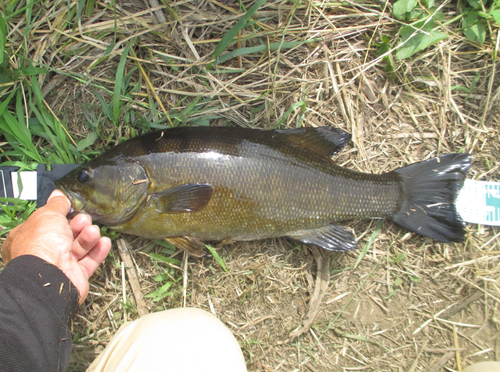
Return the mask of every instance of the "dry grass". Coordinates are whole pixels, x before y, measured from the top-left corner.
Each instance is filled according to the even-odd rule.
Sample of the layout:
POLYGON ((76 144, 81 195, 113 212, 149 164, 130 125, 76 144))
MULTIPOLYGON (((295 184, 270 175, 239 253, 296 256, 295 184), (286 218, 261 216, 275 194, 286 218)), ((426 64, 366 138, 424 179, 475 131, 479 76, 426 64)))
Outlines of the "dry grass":
MULTIPOLYGON (((292 105, 303 100, 306 110, 296 109, 283 121, 283 127, 330 125, 353 133, 353 143, 336 158, 337 163, 355 170, 379 173, 444 153, 463 151, 475 155, 470 178, 500 181, 499 74, 493 54, 497 48, 497 27, 482 47, 463 38, 457 21, 446 26, 449 38, 404 61, 396 61, 396 70, 390 74, 383 71, 384 64, 376 55, 381 33, 395 39, 400 24, 391 17, 391 3, 368 3, 286 2, 270 1, 253 17, 260 22, 243 30, 240 42, 232 48, 319 38, 323 40, 279 52, 270 50, 233 59, 207 71, 207 64, 217 43, 242 14, 238 3, 211 0, 170 2, 153 8, 138 0, 122 0, 115 5, 98 1, 89 16, 83 15, 77 24, 67 24, 68 12, 75 11, 77 1, 36 3, 28 30, 24 15, 9 19, 8 49, 17 52, 8 63, 19 67, 25 57, 51 69, 51 74, 38 76, 49 107, 68 124, 72 136, 79 138, 96 129, 104 146, 130 135, 131 128, 145 128, 140 116, 151 122, 168 124, 163 111, 180 116, 194 102, 196 109, 187 118, 191 122, 209 117, 216 126, 230 120, 242 126, 272 128, 292 105), (129 77, 129 90, 122 94, 122 120, 117 127, 104 114, 95 92, 111 103, 117 66, 126 45, 132 48, 124 68, 129 77), (476 74, 480 78, 470 94, 452 87, 469 87, 476 74), (98 129, 82 123, 94 114, 98 129)), ((173 295, 158 302, 145 301, 150 311, 187 305, 210 310, 229 326, 241 343, 250 371, 456 371, 475 361, 500 359, 499 318, 499 272, 500 229, 470 224, 464 244, 442 244, 410 233, 386 221, 362 260, 356 265, 359 253, 331 254, 330 281, 313 327, 305 334, 290 341, 289 334, 301 324, 313 294, 316 265, 309 248, 286 239, 226 245, 217 249, 227 268, 227 273, 211 258, 185 260, 179 251, 174 255, 184 265, 173 267, 153 261, 145 252, 159 252, 162 247, 129 237, 142 293, 147 294, 160 287, 152 278, 165 272, 178 282, 172 286, 173 295)), ((79 339, 75 341, 73 370, 84 370, 124 320, 138 317, 129 284, 123 281, 120 256, 114 252, 92 280, 91 293, 73 325, 79 339), (123 305, 123 285, 128 305, 123 305)), ((373 221, 351 221, 363 248, 377 226, 373 221)), ((447 2, 443 8, 446 20, 457 16, 457 4, 447 2)))

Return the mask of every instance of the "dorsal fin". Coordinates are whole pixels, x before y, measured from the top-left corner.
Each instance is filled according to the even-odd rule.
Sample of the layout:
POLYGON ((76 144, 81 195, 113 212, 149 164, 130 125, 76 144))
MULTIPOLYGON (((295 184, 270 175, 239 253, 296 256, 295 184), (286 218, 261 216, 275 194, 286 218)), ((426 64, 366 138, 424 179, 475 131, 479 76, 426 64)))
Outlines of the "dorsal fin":
POLYGON ((350 134, 338 128, 322 127, 317 128, 298 128, 292 129, 276 130, 283 138, 285 140, 296 145, 303 147, 329 157, 337 153, 352 139, 350 134))

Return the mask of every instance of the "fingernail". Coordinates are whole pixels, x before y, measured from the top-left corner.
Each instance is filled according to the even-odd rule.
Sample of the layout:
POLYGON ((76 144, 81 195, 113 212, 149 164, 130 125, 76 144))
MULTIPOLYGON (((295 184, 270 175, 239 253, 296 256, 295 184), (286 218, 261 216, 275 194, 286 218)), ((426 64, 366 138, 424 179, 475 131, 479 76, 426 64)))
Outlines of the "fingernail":
POLYGON ((52 198, 62 196, 66 197, 64 193, 61 190, 57 189, 53 191, 50 195, 47 200, 48 203, 52 198))

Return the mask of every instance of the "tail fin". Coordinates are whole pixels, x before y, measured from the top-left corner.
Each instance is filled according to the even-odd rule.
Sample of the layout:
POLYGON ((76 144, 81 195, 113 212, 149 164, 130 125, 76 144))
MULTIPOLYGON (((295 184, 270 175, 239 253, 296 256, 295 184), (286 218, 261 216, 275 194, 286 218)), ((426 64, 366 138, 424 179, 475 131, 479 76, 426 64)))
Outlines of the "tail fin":
POLYGON ((455 208, 455 202, 458 191, 462 188, 465 178, 471 164, 471 154, 448 154, 401 168, 394 171, 402 177, 402 193, 403 198, 400 210, 392 217, 393 221, 419 234, 444 242, 458 242, 464 239, 464 223, 455 208))

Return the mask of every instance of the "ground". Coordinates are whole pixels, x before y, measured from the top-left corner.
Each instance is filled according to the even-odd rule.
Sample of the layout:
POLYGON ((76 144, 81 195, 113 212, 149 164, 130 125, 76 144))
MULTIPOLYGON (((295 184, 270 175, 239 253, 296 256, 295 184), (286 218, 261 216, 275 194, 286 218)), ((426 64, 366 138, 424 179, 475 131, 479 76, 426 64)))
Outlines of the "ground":
MULTIPOLYGON (((363 172, 380 173, 446 153, 467 152, 474 156, 469 179, 499 181, 500 147, 498 105, 500 90, 496 61, 498 25, 490 19, 486 24, 484 43, 468 40, 461 31, 463 16, 470 5, 452 2, 441 3, 433 28, 445 34, 445 38, 401 60, 386 51, 401 44, 402 21, 395 19, 391 2, 266 2, 253 16, 250 24, 235 35, 241 39, 226 50, 263 46, 217 64, 209 64, 216 46, 245 12, 236 1, 169 1, 158 5, 136 1, 91 2, 81 11, 76 2, 50 1, 34 5, 31 14, 9 10, 7 4, 0 8, 6 18, 10 67, 20 69, 27 58, 50 73, 35 76, 43 91, 46 105, 65 126, 75 143, 89 136, 95 139, 82 150, 83 160, 135 134, 172 125, 237 125, 254 128, 331 126, 343 129, 353 134, 352 142, 333 160, 339 165, 363 172)), ((285 238, 250 242, 212 243, 218 258, 209 253, 201 259, 186 256, 181 250, 123 234, 130 248, 119 254, 115 235, 113 252, 91 280, 91 292, 73 324, 74 342, 71 371, 84 371, 124 321, 136 319, 141 313, 191 305, 212 312, 230 328, 241 344, 250 371, 459 371, 465 366, 478 361, 500 359, 498 300, 500 228, 468 224, 465 242, 445 244, 413 234, 389 221, 345 221, 355 232, 360 249, 347 253, 329 253, 285 238), (147 297, 137 300, 138 291, 147 297)), ((52 145, 35 136, 33 141, 44 151, 51 152, 52 145)), ((20 79, 7 87, 12 90, 29 81, 20 79)), ((435 16, 436 9, 419 8, 435 16)), ((33 105, 25 109, 34 118, 33 105)), ((244 3, 246 11, 254 4, 244 3)), ((15 2, 20 10, 25 4, 15 2)))

